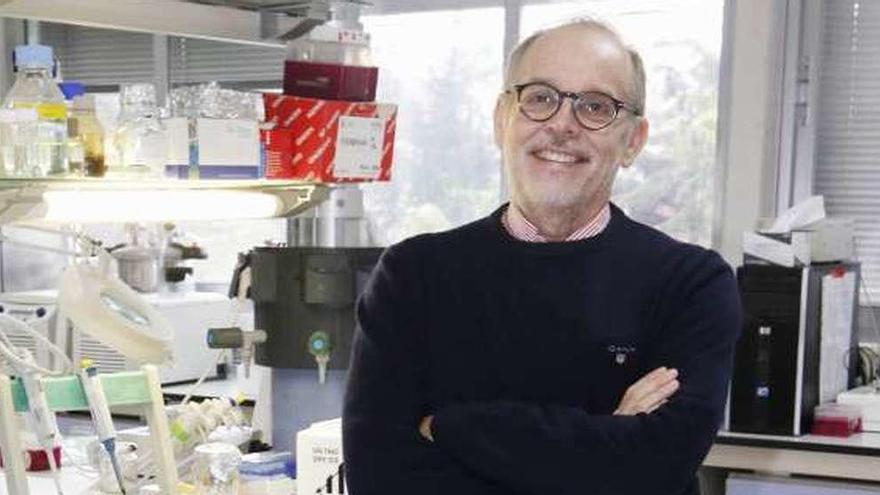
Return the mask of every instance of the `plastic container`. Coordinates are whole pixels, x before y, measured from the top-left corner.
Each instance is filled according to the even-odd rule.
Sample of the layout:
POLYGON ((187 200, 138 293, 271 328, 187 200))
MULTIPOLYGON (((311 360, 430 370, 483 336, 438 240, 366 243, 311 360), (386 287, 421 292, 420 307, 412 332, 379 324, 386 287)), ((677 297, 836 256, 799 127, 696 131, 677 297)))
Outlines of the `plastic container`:
POLYGON ((165 127, 160 120, 159 110, 157 104, 155 87, 149 83, 122 85, 120 96, 120 105, 119 124, 114 138, 118 164, 107 171, 113 174, 145 176, 157 178, 164 177, 168 151, 168 137, 165 127))
POLYGON ((51 174, 66 174, 68 170, 67 159, 67 109, 63 95, 50 74, 54 61, 51 47, 40 45, 22 45, 15 48, 15 58, 18 69, 16 81, 4 100, 4 107, 8 109, 35 109, 37 114, 36 122, 25 121, 12 123, 10 131, 15 141, 13 175, 25 177, 39 177, 51 174))
POLYGON ((295 492, 294 465, 290 452, 263 452, 244 455, 239 469, 241 478, 240 495, 289 495, 295 492))
POLYGON ((200 495, 239 495, 239 465, 241 461, 241 452, 233 445, 222 443, 206 443, 195 448, 195 464, 194 468, 196 493, 200 495))
POLYGON ((814 416, 811 433, 817 435, 840 437, 848 437, 855 433, 860 433, 862 430, 862 422, 861 413, 859 409, 850 405, 839 404, 835 403, 828 403, 817 406, 814 410, 814 416))
MULTIPOLYGON (((81 154, 81 161, 79 165, 83 175, 91 177, 103 177, 106 172, 106 166, 104 150, 104 131, 96 115, 95 108, 95 100, 93 95, 81 95, 74 97, 72 107, 72 114, 68 121, 69 138, 77 143, 78 150, 81 154)), ((70 169, 74 172, 75 165, 72 157, 70 163, 70 169)))

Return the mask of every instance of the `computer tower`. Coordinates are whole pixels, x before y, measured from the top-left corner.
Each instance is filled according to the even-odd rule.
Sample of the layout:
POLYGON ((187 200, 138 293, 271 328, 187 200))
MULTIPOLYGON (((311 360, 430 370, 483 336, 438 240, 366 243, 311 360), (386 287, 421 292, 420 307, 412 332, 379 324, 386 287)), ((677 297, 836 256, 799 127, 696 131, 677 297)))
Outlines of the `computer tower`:
POLYGON ((859 265, 853 263, 789 267, 747 264, 736 270, 744 314, 743 331, 737 345, 730 393, 729 410, 730 430, 737 432, 784 435, 800 435, 809 433, 815 405, 833 400, 836 394, 854 385, 857 340, 856 323, 859 265))

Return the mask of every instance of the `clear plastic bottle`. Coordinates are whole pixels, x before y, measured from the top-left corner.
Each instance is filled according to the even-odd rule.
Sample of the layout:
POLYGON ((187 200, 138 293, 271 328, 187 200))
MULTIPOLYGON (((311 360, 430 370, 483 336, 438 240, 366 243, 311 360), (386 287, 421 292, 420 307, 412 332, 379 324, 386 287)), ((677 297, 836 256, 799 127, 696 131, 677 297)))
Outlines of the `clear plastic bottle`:
POLYGON ((50 74, 54 61, 51 47, 40 45, 21 45, 15 48, 15 59, 18 70, 16 81, 4 100, 4 107, 8 109, 35 109, 38 117, 35 122, 22 121, 11 124, 10 131, 16 143, 14 158, 13 176, 38 177, 50 174, 66 174, 68 169, 66 156, 67 136, 67 112, 64 97, 50 74))
POLYGON ((116 168, 111 168, 108 173, 129 175, 130 174, 159 178, 164 177, 168 154, 168 138, 165 126, 160 120, 159 110, 157 106, 155 87, 149 83, 123 85, 120 94, 120 105, 119 124, 114 137, 118 163, 116 168))

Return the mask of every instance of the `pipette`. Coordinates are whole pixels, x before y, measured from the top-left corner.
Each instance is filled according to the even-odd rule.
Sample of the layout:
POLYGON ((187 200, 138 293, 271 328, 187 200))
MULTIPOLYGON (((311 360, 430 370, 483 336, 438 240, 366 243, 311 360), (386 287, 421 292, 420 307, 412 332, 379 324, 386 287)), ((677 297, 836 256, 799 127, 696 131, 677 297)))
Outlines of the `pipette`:
POLYGON ((123 482, 122 474, 116 453, 116 434, 111 415, 97 370, 91 360, 84 359, 81 364, 82 368, 79 375, 95 426, 99 441, 109 455, 113 471, 122 494, 126 494, 123 482))
MULTIPOLYGON (((49 408, 41 373, 30 368, 19 367, 18 372, 25 390, 30 411, 34 420, 34 425, 40 443, 46 453, 48 462, 58 494, 63 495, 58 468, 54 455, 54 451, 58 434, 58 429, 55 416, 49 408)), ((36 366, 33 357, 27 349, 19 349, 18 351, 23 361, 29 365, 36 366)))

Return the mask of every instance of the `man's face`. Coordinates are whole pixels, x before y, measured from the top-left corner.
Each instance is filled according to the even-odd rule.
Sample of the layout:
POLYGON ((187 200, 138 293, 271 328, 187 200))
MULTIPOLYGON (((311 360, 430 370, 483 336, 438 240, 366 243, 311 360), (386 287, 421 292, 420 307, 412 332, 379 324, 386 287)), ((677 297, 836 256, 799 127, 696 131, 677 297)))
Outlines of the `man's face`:
MULTIPOLYGON (((557 113, 545 122, 533 122, 519 112, 515 92, 501 95, 495 114, 495 140, 501 148, 510 187, 511 201, 526 213, 561 209, 596 212, 609 199, 612 185, 618 167, 629 165, 641 149, 647 137, 647 120, 633 116, 626 110, 621 110, 616 120, 606 128, 596 131, 585 129, 576 121, 572 111, 572 99, 565 99, 557 113)), ((566 27, 551 32, 538 39, 527 49, 513 77, 512 84, 546 82, 562 91, 578 92, 600 91, 632 105, 630 94, 632 71, 629 55, 608 34, 581 27, 566 27)))

